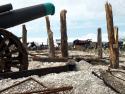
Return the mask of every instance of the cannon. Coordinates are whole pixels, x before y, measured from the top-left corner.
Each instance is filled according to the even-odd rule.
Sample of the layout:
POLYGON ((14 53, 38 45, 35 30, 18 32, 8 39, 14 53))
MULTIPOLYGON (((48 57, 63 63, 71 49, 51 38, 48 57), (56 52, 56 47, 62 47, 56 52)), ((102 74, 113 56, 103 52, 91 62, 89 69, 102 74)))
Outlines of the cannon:
POLYGON ((13 8, 11 4, 7 4, 2 6, 0 6, 0 72, 8 72, 12 71, 12 72, 16 70, 17 71, 27 70, 28 68, 28 53, 26 49, 21 42, 17 36, 16 36, 12 33, 6 30, 8 28, 24 23, 38 18, 43 17, 47 15, 53 15, 55 12, 55 8, 53 4, 49 3, 43 3, 45 4, 41 4, 28 7, 19 9, 13 10, 13 8), (11 67, 15 67, 15 69, 13 68, 11 67))

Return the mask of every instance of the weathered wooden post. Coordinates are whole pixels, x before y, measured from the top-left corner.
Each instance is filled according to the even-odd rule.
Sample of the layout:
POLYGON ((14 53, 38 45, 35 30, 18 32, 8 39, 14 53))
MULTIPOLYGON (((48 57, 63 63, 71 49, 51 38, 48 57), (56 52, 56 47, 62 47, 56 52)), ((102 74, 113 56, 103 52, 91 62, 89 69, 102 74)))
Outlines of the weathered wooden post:
POLYGON ((116 47, 115 45, 116 53, 116 66, 119 67, 119 47, 118 34, 118 27, 115 26, 114 28, 114 32, 115 42, 116 47))
POLYGON ((60 18, 61 30, 61 49, 62 57, 66 57, 67 59, 68 55, 68 47, 67 36, 67 32, 66 19, 66 15, 67 11, 66 10, 62 10, 60 14, 60 18))
POLYGON ((54 59, 55 55, 55 51, 53 37, 53 32, 51 31, 49 17, 47 16, 45 17, 46 21, 46 24, 48 37, 49 49, 49 57, 53 57, 54 59))
POLYGON ((98 46, 98 59, 102 59, 102 37, 101 28, 98 28, 98 32, 97 30, 98 34, 97 39, 98 44, 97 42, 98 46))
POLYGON ((22 40, 23 44, 25 47, 26 49, 27 47, 27 30, 25 25, 22 25, 22 40))
POLYGON ((106 3, 105 6, 106 13, 107 27, 108 37, 109 43, 110 57, 110 67, 114 68, 118 68, 119 67, 117 63, 117 51, 118 47, 117 49, 115 42, 114 29, 113 20, 112 7, 110 4, 106 3))

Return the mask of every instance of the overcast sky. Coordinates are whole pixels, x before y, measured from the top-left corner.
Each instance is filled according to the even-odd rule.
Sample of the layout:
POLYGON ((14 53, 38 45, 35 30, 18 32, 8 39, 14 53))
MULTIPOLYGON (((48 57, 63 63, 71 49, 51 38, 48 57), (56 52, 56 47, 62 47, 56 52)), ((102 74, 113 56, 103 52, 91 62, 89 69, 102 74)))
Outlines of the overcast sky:
MULTIPOLYGON (((38 4, 47 3, 49 2, 54 4, 55 6, 55 13, 53 16, 49 16, 50 18, 51 28, 54 34, 54 40, 60 38, 60 12, 62 9, 66 9, 67 11, 67 25, 68 41, 72 41, 75 39, 93 39, 93 41, 96 41, 97 33, 97 28, 100 27, 102 28, 102 33, 103 41, 107 41, 107 30, 106 25, 105 6, 106 0, 4 0, 0 0, 0 5, 6 4, 8 3, 12 3, 13 7, 13 9, 16 9, 30 6, 38 4)), ((25 23, 28 31, 28 41, 33 41, 42 42, 47 40, 47 35, 45 18, 44 17, 25 23)), ((125 37, 125 10, 125 0, 107 0, 110 4, 111 3, 113 10, 114 21, 114 25, 119 27, 119 36, 121 37, 125 37)), ((21 36, 22 29, 21 25, 7 29, 10 31, 14 33, 15 35, 20 36, 21 36)))

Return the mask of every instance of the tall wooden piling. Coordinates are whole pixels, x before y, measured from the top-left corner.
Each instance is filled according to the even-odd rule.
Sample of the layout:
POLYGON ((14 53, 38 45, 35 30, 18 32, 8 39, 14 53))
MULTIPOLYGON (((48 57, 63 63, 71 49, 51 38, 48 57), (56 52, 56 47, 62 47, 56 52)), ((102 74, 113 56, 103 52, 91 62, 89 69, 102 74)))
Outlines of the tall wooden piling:
POLYGON ((119 67, 119 48, 118 35, 118 27, 115 26, 114 28, 114 32, 115 42, 115 47, 114 47, 116 50, 116 66, 119 67))
POLYGON ((22 42, 25 47, 26 49, 27 47, 27 30, 25 25, 22 25, 22 42))
POLYGON ((102 59, 102 37, 101 28, 98 28, 98 32, 97 30, 98 34, 97 39, 98 44, 97 42, 98 46, 98 59, 102 59))
POLYGON ((117 58, 118 47, 116 47, 115 39, 114 30, 113 20, 112 7, 110 4, 106 3, 105 6, 106 13, 107 27, 108 36, 109 44, 110 58, 110 67, 114 68, 118 68, 119 67, 117 63, 117 60, 118 56, 117 58))
POLYGON ((46 24, 48 37, 49 49, 49 57, 55 57, 55 51, 53 37, 53 33, 50 27, 50 23, 49 18, 48 16, 45 17, 46 21, 46 24))
POLYGON ((62 10, 60 13, 60 17, 61 31, 61 49, 62 57, 68 57, 68 48, 67 35, 67 28, 66 19, 66 15, 67 11, 66 10, 62 10))

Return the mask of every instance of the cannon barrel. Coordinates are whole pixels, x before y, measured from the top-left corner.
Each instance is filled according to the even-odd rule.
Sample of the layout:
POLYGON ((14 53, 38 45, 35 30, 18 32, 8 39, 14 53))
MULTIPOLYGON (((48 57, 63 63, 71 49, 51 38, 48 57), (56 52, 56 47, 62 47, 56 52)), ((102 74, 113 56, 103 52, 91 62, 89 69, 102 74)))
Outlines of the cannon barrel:
POLYGON ((13 9, 12 4, 9 3, 9 4, 4 5, 0 6, 0 13, 12 10, 13 9))
POLYGON ((41 4, 37 5, 24 8, 14 10, 8 11, 1 13, 0 14, 0 28, 4 28, 4 29, 12 27, 26 22, 42 17, 48 15, 53 15, 55 12, 55 8, 53 4, 49 3, 43 3, 45 4, 41 4))

